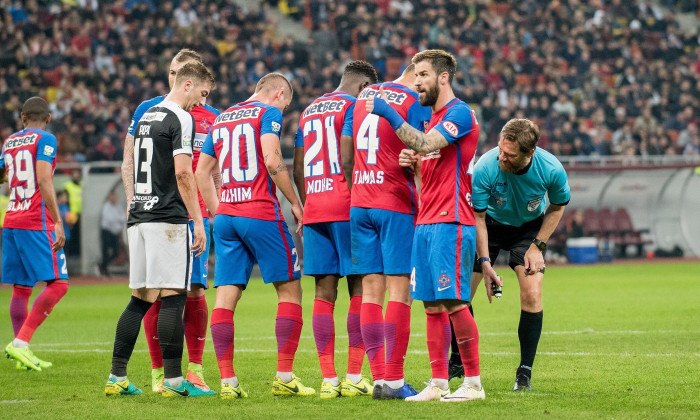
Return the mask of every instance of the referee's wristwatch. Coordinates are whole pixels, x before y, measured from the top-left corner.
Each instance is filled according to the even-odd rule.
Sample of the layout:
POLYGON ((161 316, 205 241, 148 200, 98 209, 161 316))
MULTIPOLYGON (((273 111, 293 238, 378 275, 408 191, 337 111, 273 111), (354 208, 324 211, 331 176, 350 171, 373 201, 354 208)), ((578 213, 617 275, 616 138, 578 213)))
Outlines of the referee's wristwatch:
POLYGON ((547 247, 547 246, 546 242, 542 241, 537 238, 534 238, 532 242, 543 254, 546 251, 547 247))
POLYGON ((482 257, 477 260, 477 262, 479 265, 480 267, 484 262, 488 262, 491 263, 491 261, 489 257, 482 257))

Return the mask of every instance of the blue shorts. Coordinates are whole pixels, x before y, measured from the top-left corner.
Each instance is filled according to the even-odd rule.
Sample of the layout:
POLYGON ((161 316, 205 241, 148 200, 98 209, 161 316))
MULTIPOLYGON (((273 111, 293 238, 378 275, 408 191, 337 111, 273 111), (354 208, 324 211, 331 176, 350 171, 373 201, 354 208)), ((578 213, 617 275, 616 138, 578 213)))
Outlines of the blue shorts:
POLYGON ((215 246, 215 287, 226 285, 247 285, 254 265, 257 261, 265 284, 300 279, 301 275, 297 251, 285 221, 268 221, 250 218, 224 215, 216 215, 214 221, 214 229, 213 234, 215 246))
POLYGON ((435 224, 417 226, 415 232, 412 253, 413 270, 411 274, 411 297, 418 300, 432 302, 442 300, 458 300, 469 302, 471 290, 471 279, 475 253, 476 241, 476 234, 475 227, 458 224, 439 223, 435 224))
POLYGON ((55 254, 51 248, 56 238, 55 232, 43 230, 39 231, 7 228, 2 230, 2 282, 6 283, 32 287, 39 281, 48 281, 58 279, 68 279, 65 254, 62 249, 55 254))
POLYGON ((321 275, 338 274, 341 278, 351 273, 350 232, 350 222, 346 221, 327 222, 304 225, 303 235, 304 239, 304 275, 321 275))
POLYGON ((352 268, 352 274, 382 273, 390 275, 409 274, 412 268, 410 258, 415 225, 413 215, 380 209, 372 209, 353 207, 350 212, 352 268))
MULTIPOLYGON (((210 246, 211 235, 210 232, 210 223, 208 217, 204 217, 203 220, 204 228, 206 235, 206 250, 198 257, 193 257, 191 280, 191 284, 197 284, 203 286, 206 290, 208 287, 208 265, 210 246)), ((189 228, 193 238, 194 236, 194 220, 189 220, 189 228)))

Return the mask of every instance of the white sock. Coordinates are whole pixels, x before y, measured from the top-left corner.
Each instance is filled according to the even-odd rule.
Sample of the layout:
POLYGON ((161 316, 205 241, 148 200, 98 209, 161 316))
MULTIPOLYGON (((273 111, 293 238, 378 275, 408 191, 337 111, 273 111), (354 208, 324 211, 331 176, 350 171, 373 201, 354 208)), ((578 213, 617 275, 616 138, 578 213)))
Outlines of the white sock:
POLYGON ((481 389, 481 386, 480 375, 477 376, 465 377, 463 383, 471 385, 477 389, 481 389))
POLYGON ((336 377, 330 378, 323 378, 323 382, 330 382, 333 386, 337 386, 339 385, 339 381, 337 375, 336 377))
POLYGON ((378 379, 380 380, 375 380, 373 384, 373 386, 375 386, 379 385, 380 387, 384 385, 385 381, 382 379, 378 379))
POLYGON ((430 383, 434 386, 436 386, 441 389, 449 391, 449 383, 448 379, 443 379, 431 378, 430 383))
POLYGON ((281 382, 287 383, 292 381, 292 372, 279 372, 279 371, 276 373, 276 377, 283 381, 281 382))
POLYGON ((118 377, 110 373, 109 378, 109 379, 114 378, 119 382, 126 380, 127 377, 126 376, 120 377, 118 377))
POLYGON ((360 382, 362 378, 361 374, 348 374, 347 373, 346 378, 354 384, 356 384, 360 382))
POLYGON ((169 384, 169 385, 173 387, 177 387, 181 386, 183 379, 183 378, 181 375, 180 377, 174 378, 167 378, 163 380, 169 384))
POLYGON ((384 381, 386 385, 393 389, 398 389, 404 386, 404 379, 399 379, 401 380, 384 381))
POLYGON ((225 383, 232 385, 235 389, 235 387, 238 387, 239 383, 237 378, 235 375, 234 377, 226 378, 222 379, 221 382, 222 384, 225 383))
POLYGON ((19 348, 24 348, 29 346, 29 343, 25 341, 15 338, 12 343, 14 347, 19 348))

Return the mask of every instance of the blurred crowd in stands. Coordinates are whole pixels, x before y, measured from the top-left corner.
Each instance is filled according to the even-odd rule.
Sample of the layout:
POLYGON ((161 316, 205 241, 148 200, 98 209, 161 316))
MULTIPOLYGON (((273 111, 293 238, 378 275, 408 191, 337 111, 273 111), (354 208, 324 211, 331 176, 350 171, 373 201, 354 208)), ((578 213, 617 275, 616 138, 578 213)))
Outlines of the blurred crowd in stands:
POLYGON ((290 158, 299 111, 321 94, 335 89, 345 64, 356 57, 371 61, 385 79, 394 79, 417 51, 437 47, 453 52, 459 64, 454 84, 456 94, 477 109, 482 135, 481 151, 494 146, 503 123, 514 116, 534 119, 541 127, 541 145, 559 156, 700 154, 700 36, 696 19, 693 32, 681 30, 678 13, 698 14, 696 0, 661 0, 657 2, 625 0, 525 0, 497 1, 475 0, 313 0, 265 1, 256 9, 244 9, 228 1, 82 0, 0 0, 0 134, 3 138, 20 128, 19 111, 25 99, 38 94, 50 100, 53 118, 49 128, 59 137, 59 161, 121 160, 122 143, 134 109, 142 101, 168 92, 167 72, 171 58, 183 46, 199 51, 218 79, 209 102, 220 110, 249 97, 257 81, 269 71, 279 71, 292 80, 295 90, 294 102, 284 117, 283 154, 290 158), (311 29, 310 36, 297 39, 278 37, 278 21, 270 8, 287 12, 311 29))

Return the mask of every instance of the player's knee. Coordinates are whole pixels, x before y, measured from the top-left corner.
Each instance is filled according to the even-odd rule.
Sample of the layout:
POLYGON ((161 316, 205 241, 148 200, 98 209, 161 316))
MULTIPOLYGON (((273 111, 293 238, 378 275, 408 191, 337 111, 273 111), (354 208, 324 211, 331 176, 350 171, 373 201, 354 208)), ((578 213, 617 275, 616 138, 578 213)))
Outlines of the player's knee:
POLYGON ((200 297, 205 295, 205 290, 206 290, 203 286, 199 285, 194 285, 194 283, 191 287, 191 288, 192 289, 187 292, 187 297, 200 297))
POLYGON ((334 288, 320 287, 317 285, 315 292, 315 299, 318 299, 334 303, 337 298, 337 289, 334 288))
POLYGON ((54 294, 60 298, 61 298, 67 293, 69 285, 68 282, 62 281, 54 281, 47 285, 47 286, 54 294))

